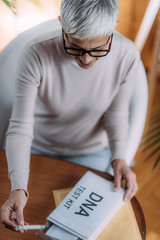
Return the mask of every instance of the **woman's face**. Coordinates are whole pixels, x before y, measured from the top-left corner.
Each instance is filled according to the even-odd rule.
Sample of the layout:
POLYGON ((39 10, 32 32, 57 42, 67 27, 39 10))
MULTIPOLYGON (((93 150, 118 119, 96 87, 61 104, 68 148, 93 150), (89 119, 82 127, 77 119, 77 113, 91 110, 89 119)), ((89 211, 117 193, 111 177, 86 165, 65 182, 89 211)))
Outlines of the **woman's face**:
MULTIPOLYGON (((110 36, 105 36, 97 37, 92 39, 88 39, 80 40, 73 37, 72 36, 71 34, 68 34, 67 37, 65 33, 64 36, 66 47, 79 49, 90 50, 105 50, 107 49, 110 42, 110 40, 109 42, 110 36)), ((91 68, 94 64, 99 58, 100 57, 93 57, 91 56, 87 53, 86 53, 82 56, 72 56, 80 67, 87 69, 91 68)))

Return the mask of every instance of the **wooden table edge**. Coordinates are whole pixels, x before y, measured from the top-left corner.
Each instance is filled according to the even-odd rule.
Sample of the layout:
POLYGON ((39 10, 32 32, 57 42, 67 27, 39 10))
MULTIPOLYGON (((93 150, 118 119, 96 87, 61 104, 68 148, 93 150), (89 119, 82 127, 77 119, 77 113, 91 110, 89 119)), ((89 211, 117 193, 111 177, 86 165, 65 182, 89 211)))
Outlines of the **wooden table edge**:
MULTIPOLYGON (((133 197, 131 201, 131 202, 136 219, 137 223, 142 239, 143 240, 147 239, 146 238, 146 225, 144 216, 142 208, 139 202, 136 197, 133 197)), ((97 174, 103 177, 104 177, 106 173, 108 176, 108 180, 113 182, 114 178, 113 176, 107 173, 102 172, 87 168, 88 167, 84 167, 79 165, 81 167, 86 169, 86 171, 89 170, 96 173, 97 174)), ((5 155, 5 151, 4 150, 0 150, 0 153, 2 153, 2 157, 6 156, 5 155)), ((47 157, 35 155, 34 156, 32 155, 34 157, 42 157, 47 158, 47 157)), ((67 162, 67 163, 71 165, 76 165, 73 163, 67 162)), ((66 165, 66 162, 67 161, 62 160, 60 161, 64 161, 66 165)), ((1 158, 1 154, 0 156, 1 158)))

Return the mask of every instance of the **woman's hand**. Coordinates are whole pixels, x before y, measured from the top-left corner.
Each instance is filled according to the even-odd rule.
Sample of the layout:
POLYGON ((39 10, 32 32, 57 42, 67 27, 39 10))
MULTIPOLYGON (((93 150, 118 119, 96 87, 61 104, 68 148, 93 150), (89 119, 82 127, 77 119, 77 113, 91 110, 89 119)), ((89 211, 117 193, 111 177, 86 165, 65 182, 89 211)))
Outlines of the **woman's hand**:
POLYGON ((121 179, 125 179, 126 181, 126 192, 125 192, 123 200, 125 201, 129 201, 134 196, 138 189, 137 181, 136 180, 136 176, 134 172, 129 168, 125 161, 120 159, 115 159, 117 160, 113 160, 112 164, 114 172, 115 192, 116 191, 118 191, 120 189, 121 185, 121 179))
MULTIPOLYGON (((14 230, 17 231, 17 224, 20 225, 28 224, 29 223, 24 222, 23 210, 26 204, 27 200, 26 194, 25 191, 20 189, 21 190, 16 190, 11 193, 9 198, 8 199, 1 208, 1 220, 2 222, 5 226, 14 230)), ((23 232, 23 230, 20 231, 23 232)))

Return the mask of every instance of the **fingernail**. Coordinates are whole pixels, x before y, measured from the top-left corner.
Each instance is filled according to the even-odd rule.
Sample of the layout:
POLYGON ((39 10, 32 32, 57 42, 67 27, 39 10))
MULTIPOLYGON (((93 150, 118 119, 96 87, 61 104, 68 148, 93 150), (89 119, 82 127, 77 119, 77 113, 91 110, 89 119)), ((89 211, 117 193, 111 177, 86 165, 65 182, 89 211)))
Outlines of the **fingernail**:
POLYGON ((117 187, 114 187, 114 188, 115 193, 118 189, 117 187))
POLYGON ((124 199, 125 202, 129 201, 127 197, 125 198, 124 199))
POLYGON ((22 225, 24 225, 24 221, 22 220, 20 220, 20 225, 24 226, 22 225))

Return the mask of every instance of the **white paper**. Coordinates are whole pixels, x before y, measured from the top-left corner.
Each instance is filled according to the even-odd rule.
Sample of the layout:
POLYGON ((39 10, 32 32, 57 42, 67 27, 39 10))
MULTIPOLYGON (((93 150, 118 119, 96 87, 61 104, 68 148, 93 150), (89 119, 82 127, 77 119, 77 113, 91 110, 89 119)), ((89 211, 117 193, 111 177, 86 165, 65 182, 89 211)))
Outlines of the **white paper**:
POLYGON ((123 204, 123 200, 124 190, 120 189, 118 192, 114 192, 114 184, 99 176, 89 171, 79 180, 79 181, 70 192, 58 206, 49 216, 47 220, 53 223, 76 236, 84 240, 95 240, 107 224, 123 204))
POLYGON ((52 225, 46 233, 46 235, 52 239, 59 240, 78 240, 78 237, 77 237, 70 233, 57 226, 53 224, 52 225))

